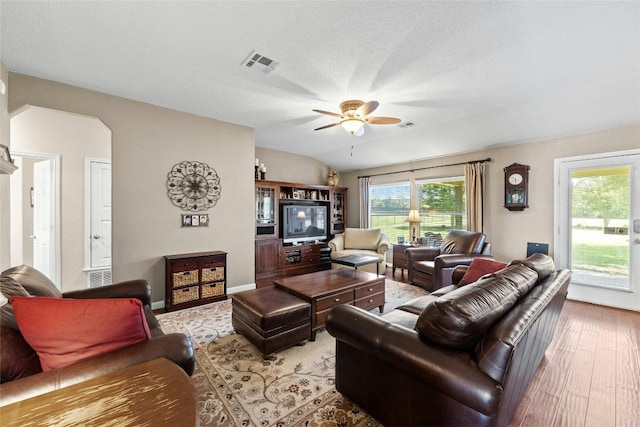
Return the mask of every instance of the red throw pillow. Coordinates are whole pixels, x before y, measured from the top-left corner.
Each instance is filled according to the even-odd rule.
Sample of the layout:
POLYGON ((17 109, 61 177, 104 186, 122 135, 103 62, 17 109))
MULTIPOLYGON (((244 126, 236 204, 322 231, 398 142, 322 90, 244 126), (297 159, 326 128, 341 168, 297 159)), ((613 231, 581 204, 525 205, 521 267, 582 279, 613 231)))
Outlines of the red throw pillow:
POLYGON ((493 273, 502 269, 508 264, 490 259, 478 258, 474 258, 458 285, 460 286, 475 282, 481 277, 486 274, 493 273))
POLYGON ((89 357, 147 340, 151 337, 142 304, 138 299, 130 298, 98 299, 71 299, 47 297, 12 297, 12 304, 19 329, 27 342, 38 354, 43 371, 55 369, 67 366, 89 357))

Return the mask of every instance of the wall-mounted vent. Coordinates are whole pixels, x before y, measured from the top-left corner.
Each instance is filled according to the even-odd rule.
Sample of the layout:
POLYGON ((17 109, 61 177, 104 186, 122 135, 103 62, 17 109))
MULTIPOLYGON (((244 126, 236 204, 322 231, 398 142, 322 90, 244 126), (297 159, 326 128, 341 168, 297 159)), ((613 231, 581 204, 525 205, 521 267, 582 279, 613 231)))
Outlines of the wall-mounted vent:
POLYGON ((263 73, 268 74, 272 72, 279 64, 273 60, 262 55, 258 53, 254 50, 242 63, 243 66, 259 71, 263 73))
POLYGON ((88 272, 88 284, 89 288, 94 288, 103 286, 108 285, 112 283, 112 273, 110 269, 103 269, 101 270, 92 270, 88 272))
POLYGON ((409 121, 404 121, 406 122, 402 122, 396 125, 397 126, 401 128, 411 128, 416 126, 417 125, 413 122, 409 121))

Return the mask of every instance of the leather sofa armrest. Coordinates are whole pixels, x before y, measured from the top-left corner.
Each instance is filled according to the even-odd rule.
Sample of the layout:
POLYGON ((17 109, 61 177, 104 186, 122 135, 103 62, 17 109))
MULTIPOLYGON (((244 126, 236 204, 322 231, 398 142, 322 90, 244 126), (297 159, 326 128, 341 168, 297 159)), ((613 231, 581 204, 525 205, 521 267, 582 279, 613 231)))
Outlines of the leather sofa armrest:
POLYGON ((151 305, 151 288, 147 281, 143 279, 137 279, 99 287, 66 292, 63 295, 64 298, 93 299, 110 298, 137 298, 145 305, 151 305))
POLYGON ((468 351, 452 349, 436 345, 421 338, 417 331, 393 323, 357 307, 342 304, 333 308, 329 314, 326 325, 328 332, 338 340, 353 347, 373 358, 381 360, 394 370, 399 371, 425 384, 443 394, 485 414, 496 413, 500 402, 501 390, 498 383, 478 370, 468 351))
POLYGON ((383 255, 387 252, 390 246, 390 241, 387 235, 383 233, 381 233, 380 238, 380 240, 378 244, 377 253, 383 255))
POLYGON ((474 258, 481 258, 493 260, 494 258, 490 256, 486 256, 479 254, 442 254, 435 258, 434 263, 436 269, 450 268, 454 268, 459 265, 470 265, 474 258))
POLYGON ((332 252, 344 251, 344 236, 343 234, 339 234, 329 241, 329 248, 330 246, 332 252))
POLYGON ((409 266, 414 262, 419 261, 431 261, 435 259, 440 253, 440 247, 417 247, 415 248, 407 248, 405 251, 406 258, 409 266))
POLYGON ((466 265, 459 265, 454 268, 454 269, 452 273, 452 284, 457 285, 460 281, 468 269, 470 267, 466 265))
POLYGON ((86 359, 66 367, 36 374, 0 385, 0 407, 22 400, 72 385, 131 366, 162 357, 169 359, 181 367, 188 375, 192 375, 195 364, 195 359, 193 347, 189 338, 183 334, 169 334, 103 354, 86 359))

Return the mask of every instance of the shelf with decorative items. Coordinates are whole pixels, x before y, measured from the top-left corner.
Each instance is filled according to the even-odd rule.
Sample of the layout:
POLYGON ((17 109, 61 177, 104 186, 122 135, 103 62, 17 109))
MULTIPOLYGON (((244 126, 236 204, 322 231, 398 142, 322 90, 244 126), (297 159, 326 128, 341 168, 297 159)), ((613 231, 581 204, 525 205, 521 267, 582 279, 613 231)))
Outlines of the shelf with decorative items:
POLYGON ((285 276, 291 274, 301 274, 331 268, 327 257, 319 256, 329 249, 324 239, 293 243, 284 241, 282 234, 282 211, 292 206, 325 206, 327 241, 336 234, 344 231, 346 219, 347 188, 308 184, 261 180, 255 180, 256 227, 255 268, 257 285, 270 284, 270 279, 277 276, 285 276), (297 259, 296 254, 300 255, 297 259), (300 262, 295 261, 299 258, 300 262))
POLYGON ((0 174, 11 174, 18 169, 11 157, 9 149, 7 146, 0 144, 0 174))
POLYGON ((167 311, 171 311, 226 299, 226 252, 220 251, 205 252, 170 255, 165 256, 166 279, 166 286, 165 307, 167 311))

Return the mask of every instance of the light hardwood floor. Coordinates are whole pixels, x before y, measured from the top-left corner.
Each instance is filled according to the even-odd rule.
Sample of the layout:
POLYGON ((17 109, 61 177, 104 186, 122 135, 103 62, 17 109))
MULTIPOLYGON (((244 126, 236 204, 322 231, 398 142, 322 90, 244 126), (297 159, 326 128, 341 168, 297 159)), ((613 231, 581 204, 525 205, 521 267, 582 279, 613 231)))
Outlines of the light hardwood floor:
MULTIPOLYGON (((611 427, 630 426, 640 427, 640 313, 566 300, 556 333, 537 372, 509 426, 514 427, 578 426, 611 427)), ((394 277, 391 276, 391 268, 387 268, 386 278, 407 283, 405 271, 403 279, 398 269, 394 277)))

